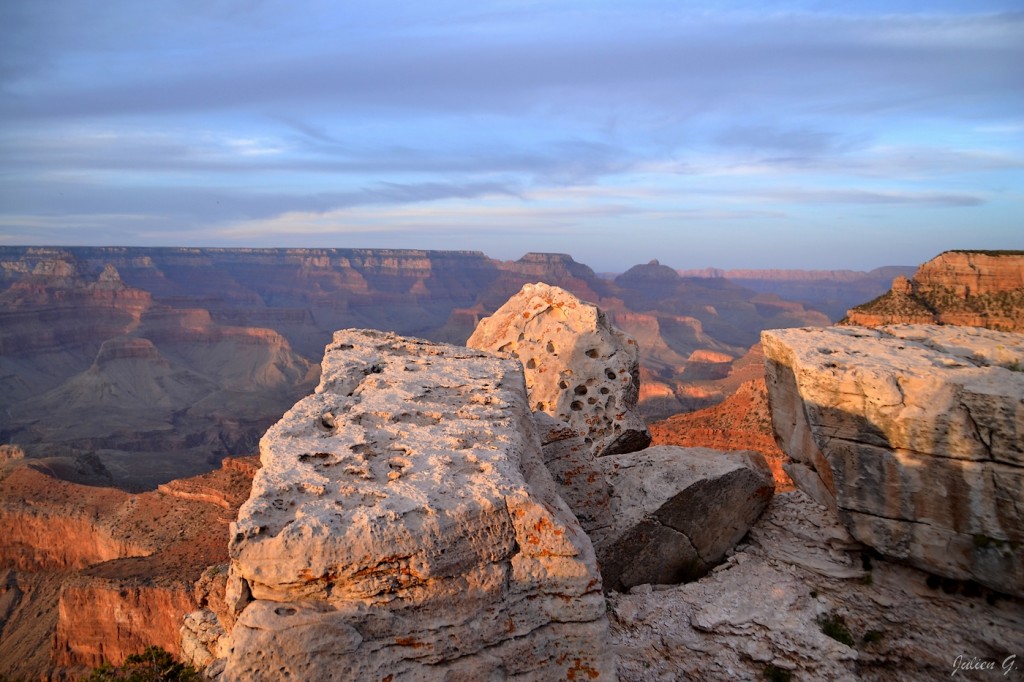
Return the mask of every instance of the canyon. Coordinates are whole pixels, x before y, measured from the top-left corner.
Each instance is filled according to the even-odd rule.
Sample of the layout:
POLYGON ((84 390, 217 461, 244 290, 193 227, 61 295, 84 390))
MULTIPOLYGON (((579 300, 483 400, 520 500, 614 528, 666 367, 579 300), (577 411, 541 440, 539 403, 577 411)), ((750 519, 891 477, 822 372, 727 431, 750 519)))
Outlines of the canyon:
MULTIPOLYGON (((34 262, 5 261, 4 315, 24 326, 2 330, 4 378, 11 385, 50 373, 49 399, 67 400, 91 420, 89 394, 110 413, 133 401, 171 427, 151 430, 173 454, 181 404, 224 401, 260 413, 271 428, 196 409, 220 431, 216 449, 199 440, 189 465, 209 472, 182 479, 173 460, 132 479, 130 439, 97 445, 55 426, 61 440, 0 445, 0 512, 14 532, 0 541, 0 675, 75 677, 102 660, 115 661, 154 642, 228 679, 256 679, 271 665, 303 675, 321 667, 326 646, 348 658, 341 672, 400 670, 448 670, 454 675, 519 669, 526 678, 715 679, 790 674, 799 679, 892 679, 949 675, 953 652, 1001 661, 1024 648, 1021 593, 1019 444, 1024 405, 1019 334, 949 326, 808 327, 764 333, 742 322, 742 310, 763 296, 717 281, 725 300, 698 326, 708 337, 671 370, 657 362, 682 355, 663 333, 686 305, 672 298, 704 286, 652 261, 610 282, 564 256, 533 254, 500 271, 485 289, 428 311, 433 252, 349 253, 360 268, 378 268, 383 278, 362 289, 368 303, 407 255, 420 269, 422 286, 396 287, 396 306, 415 288, 434 341, 369 330, 339 332, 323 358, 309 349, 319 333, 315 306, 282 311, 222 279, 224 300, 160 297, 124 272, 152 269, 145 261, 54 259, 49 251, 34 262), (705 390, 704 409, 644 426, 644 397, 681 403, 705 390), (472 598, 455 610, 438 610, 453 584, 473 578, 472 598), (263 463, 225 455, 255 449, 253 429, 262 434, 263 463), (848 644, 823 633, 823 622, 840 623, 855 636, 848 644), (274 396, 272 404, 239 381, 249 373, 274 396), (446 335, 462 344, 478 331, 484 351, 443 344, 446 335), (760 343, 729 345, 725 340, 747 328, 760 343), (85 369, 59 357, 66 339, 85 369), (548 271, 566 287, 531 285, 548 271), (616 438, 615 424, 629 422, 630 438, 616 438), (35 347, 48 363, 12 350, 35 347), (496 533, 514 543, 472 541, 496 533), (451 534, 472 538, 464 548, 451 534)), ((174 250, 183 284, 201 275, 206 250, 174 250)), ((230 253, 238 268, 280 266, 280 252, 230 253)), ((345 315, 384 316, 356 305, 359 278, 345 275, 345 315)), ((755 319, 799 319, 809 309, 775 302, 789 316, 755 319)), ((967 292, 1005 281, 973 275, 967 292)), ((959 270, 945 267, 941 287, 955 287, 959 270)), ((7 407, 27 434, 28 411, 7 407)), ((998 327, 1003 318, 974 319, 998 327)))
POLYGON ((495 261, 478 252, 335 249, 214 249, 85 247, 0 247, 0 442, 14 444, 62 479, 142 491, 170 480, 211 470, 224 455, 253 453, 260 436, 289 406, 315 386, 322 350, 337 328, 376 328, 447 343, 465 343, 480 320, 496 310, 527 282, 545 281, 601 306, 611 323, 637 339, 643 383, 638 407, 647 421, 715 404, 733 391, 758 364, 746 356, 763 328, 829 324, 826 314, 772 294, 754 292, 722 278, 685 277, 654 261, 607 280, 565 254, 527 254, 516 261, 495 261), (53 418, 71 408, 79 417, 73 420, 53 418))
POLYGON ((867 272, 846 270, 727 269, 709 268, 690 270, 677 270, 681 276, 692 278, 723 278, 748 289, 761 293, 774 294, 786 300, 798 302, 826 313, 834 320, 842 319, 849 309, 877 296, 877 292, 885 290, 893 279, 900 276, 909 277, 915 273, 916 268, 904 266, 884 266, 867 272))

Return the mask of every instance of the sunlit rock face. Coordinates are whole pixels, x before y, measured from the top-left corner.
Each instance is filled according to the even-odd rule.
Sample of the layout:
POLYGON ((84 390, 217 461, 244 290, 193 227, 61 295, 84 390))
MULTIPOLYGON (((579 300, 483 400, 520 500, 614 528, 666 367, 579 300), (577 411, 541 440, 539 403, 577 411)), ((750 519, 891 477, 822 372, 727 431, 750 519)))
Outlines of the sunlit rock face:
POLYGON ((639 450, 649 445, 650 436, 636 407, 639 394, 639 350, 633 338, 611 326, 605 315, 597 306, 582 301, 559 287, 538 283, 526 285, 491 316, 481 321, 467 343, 469 347, 514 354, 522 362, 532 409, 549 415, 567 424, 591 442, 594 453, 600 456, 639 450))
POLYGON ((1024 336, 966 327, 901 325, 870 329, 854 327, 765 331, 762 337, 766 358, 767 381, 776 437, 794 463, 786 466, 795 483, 817 500, 834 508, 855 537, 885 555, 950 578, 971 579, 1001 592, 1024 595, 1024 371, 1024 336))
POLYGON ((370 331, 337 331, 324 356, 322 380, 315 393, 296 404, 260 441, 263 466, 232 530, 227 602, 238 617, 231 632, 224 678, 233 680, 292 679, 614 679, 615 667, 607 646, 607 623, 600 579, 590 541, 558 495, 543 463, 519 363, 484 352, 370 331))
POLYGON ((921 265, 911 279, 901 276, 896 277, 889 292, 869 302, 855 307, 848 311, 846 320, 848 324, 873 327, 888 324, 924 324, 931 323, 983 327, 1005 331, 1024 331, 1024 251, 947 251, 921 265))

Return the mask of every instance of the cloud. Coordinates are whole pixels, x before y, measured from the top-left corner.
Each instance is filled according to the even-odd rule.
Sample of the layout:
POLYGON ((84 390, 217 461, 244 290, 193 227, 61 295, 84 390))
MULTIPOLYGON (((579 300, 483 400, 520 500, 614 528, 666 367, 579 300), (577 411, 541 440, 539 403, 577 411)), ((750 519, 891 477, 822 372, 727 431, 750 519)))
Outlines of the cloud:
POLYGON ((986 202, 983 198, 969 194, 938 192, 890 191, 876 191, 856 189, 813 190, 795 189, 755 190, 744 193, 748 196, 774 202, 801 204, 901 205, 940 208, 969 207, 981 205, 986 202))
POLYGON ((127 187, 92 186, 84 183, 52 182, 46 184, 30 183, 0 188, 0 200, 8 212, 17 215, 64 216, 70 226, 77 222, 76 216, 93 215, 101 217, 123 215, 141 216, 175 222, 183 229, 200 229, 213 223, 244 219, 262 219, 297 211, 319 214, 342 208, 366 205, 389 205, 427 202, 453 198, 472 198, 491 195, 515 196, 516 190, 498 183, 455 184, 434 182, 412 184, 380 183, 347 192, 295 193, 266 193, 225 188, 145 186, 127 187))
MULTIPOLYGON (((939 106, 966 114, 991 109, 1015 115, 1014 95, 978 100, 983 93, 1020 92, 1023 75, 1015 65, 1024 61, 1023 19, 1017 14, 983 16, 952 22, 943 17, 735 14, 709 18, 687 11, 636 12, 635 10, 547 13, 554 25, 544 26, 536 20, 509 26, 496 36, 482 17, 476 20, 477 31, 435 23, 432 31, 409 34, 387 28, 382 16, 368 22, 366 34, 326 45, 316 40, 310 49, 290 43, 272 51, 253 50, 257 38, 268 37, 266 25, 230 27, 201 13, 198 18, 200 46, 177 59, 151 59, 145 42, 129 43, 125 55, 145 60, 146 70, 130 69, 119 61, 113 71, 8 92, 0 103, 0 115, 10 120, 203 112, 226 110, 266 111, 300 107, 352 115, 491 112, 518 114, 545 107, 550 113, 616 109, 621 113, 672 112, 683 115, 720 108, 766 105, 804 112, 826 108, 850 112, 932 110, 939 106), (228 33, 215 44, 213 28, 222 28, 228 33)), ((84 30, 101 21, 102 34, 123 23, 103 13, 95 20, 83 16, 84 30)), ((46 51, 58 60, 63 54, 52 44, 46 51)), ((343 21, 341 11, 330 23, 343 21)))
MULTIPOLYGON (((310 240, 325 235, 404 235, 420 244, 443 241, 445 230, 475 240, 498 234, 512 245, 517 227, 533 240, 582 239, 593 250, 619 254, 642 238, 663 245, 678 225, 786 225, 811 232, 800 216, 860 213, 896 230, 912 216, 922 222, 953 221, 932 209, 977 208, 971 215, 999 221, 1013 209, 1024 153, 1018 134, 1024 91, 1024 13, 998 11, 1015 3, 984 0, 966 4, 942 0, 918 6, 907 0, 836 5, 803 2, 718 4, 695 0, 642 0, 628 5, 582 1, 492 2, 273 3, 256 0, 114 0, 89 6, 73 0, 0 3, 0 95, 0 238, 34 234, 54 242, 60 231, 129 240, 243 239, 246 225, 262 240, 288 240, 304 224, 310 240)), ((755 243, 737 236, 730 245, 755 243)))

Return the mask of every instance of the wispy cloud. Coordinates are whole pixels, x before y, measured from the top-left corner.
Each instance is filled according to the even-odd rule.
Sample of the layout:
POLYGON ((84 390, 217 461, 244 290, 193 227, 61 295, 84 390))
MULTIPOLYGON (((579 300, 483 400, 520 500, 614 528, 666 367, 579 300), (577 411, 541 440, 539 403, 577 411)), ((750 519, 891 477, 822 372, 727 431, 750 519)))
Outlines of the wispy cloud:
MULTIPOLYGON (((641 0, 628 5, 570 0, 521 3, 393 0, 371 4, 213 0, 201 3, 117 0, 88 5, 72 0, 0 2, 0 241, 221 240, 371 237, 448 244, 467 239, 484 248, 493 234, 512 245, 517 232, 566 252, 579 239, 610 260, 639 249, 638 239, 689 254, 672 230, 700 224, 702 238, 718 228, 736 236, 716 247, 724 250, 758 242, 765 225, 812 233, 826 211, 900 231, 910 224, 957 224, 970 211, 973 233, 999 235, 1007 248, 1024 246, 1007 225, 1019 224, 1024 147, 1020 124, 1024 101, 1024 19, 1015 0, 921 3, 873 0, 842 6, 786 0, 775 3, 641 0)), ((856 251, 846 242, 836 253, 856 251)))

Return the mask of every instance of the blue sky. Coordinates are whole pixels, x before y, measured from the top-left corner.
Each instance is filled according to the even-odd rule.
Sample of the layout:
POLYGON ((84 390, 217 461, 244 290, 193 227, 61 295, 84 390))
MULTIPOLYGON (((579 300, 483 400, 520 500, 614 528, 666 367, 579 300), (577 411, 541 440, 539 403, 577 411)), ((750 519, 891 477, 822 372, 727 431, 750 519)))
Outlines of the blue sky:
POLYGON ((886 264, 917 264, 948 248, 1024 248, 1024 5, 1019 1, 754 2, 668 1, 401 2, 162 0, 16 0, 0 4, 0 244, 68 244, 359 247, 474 249, 508 260, 533 250, 567 252, 598 270, 615 271, 655 258, 675 267, 783 267, 867 269, 886 264))

